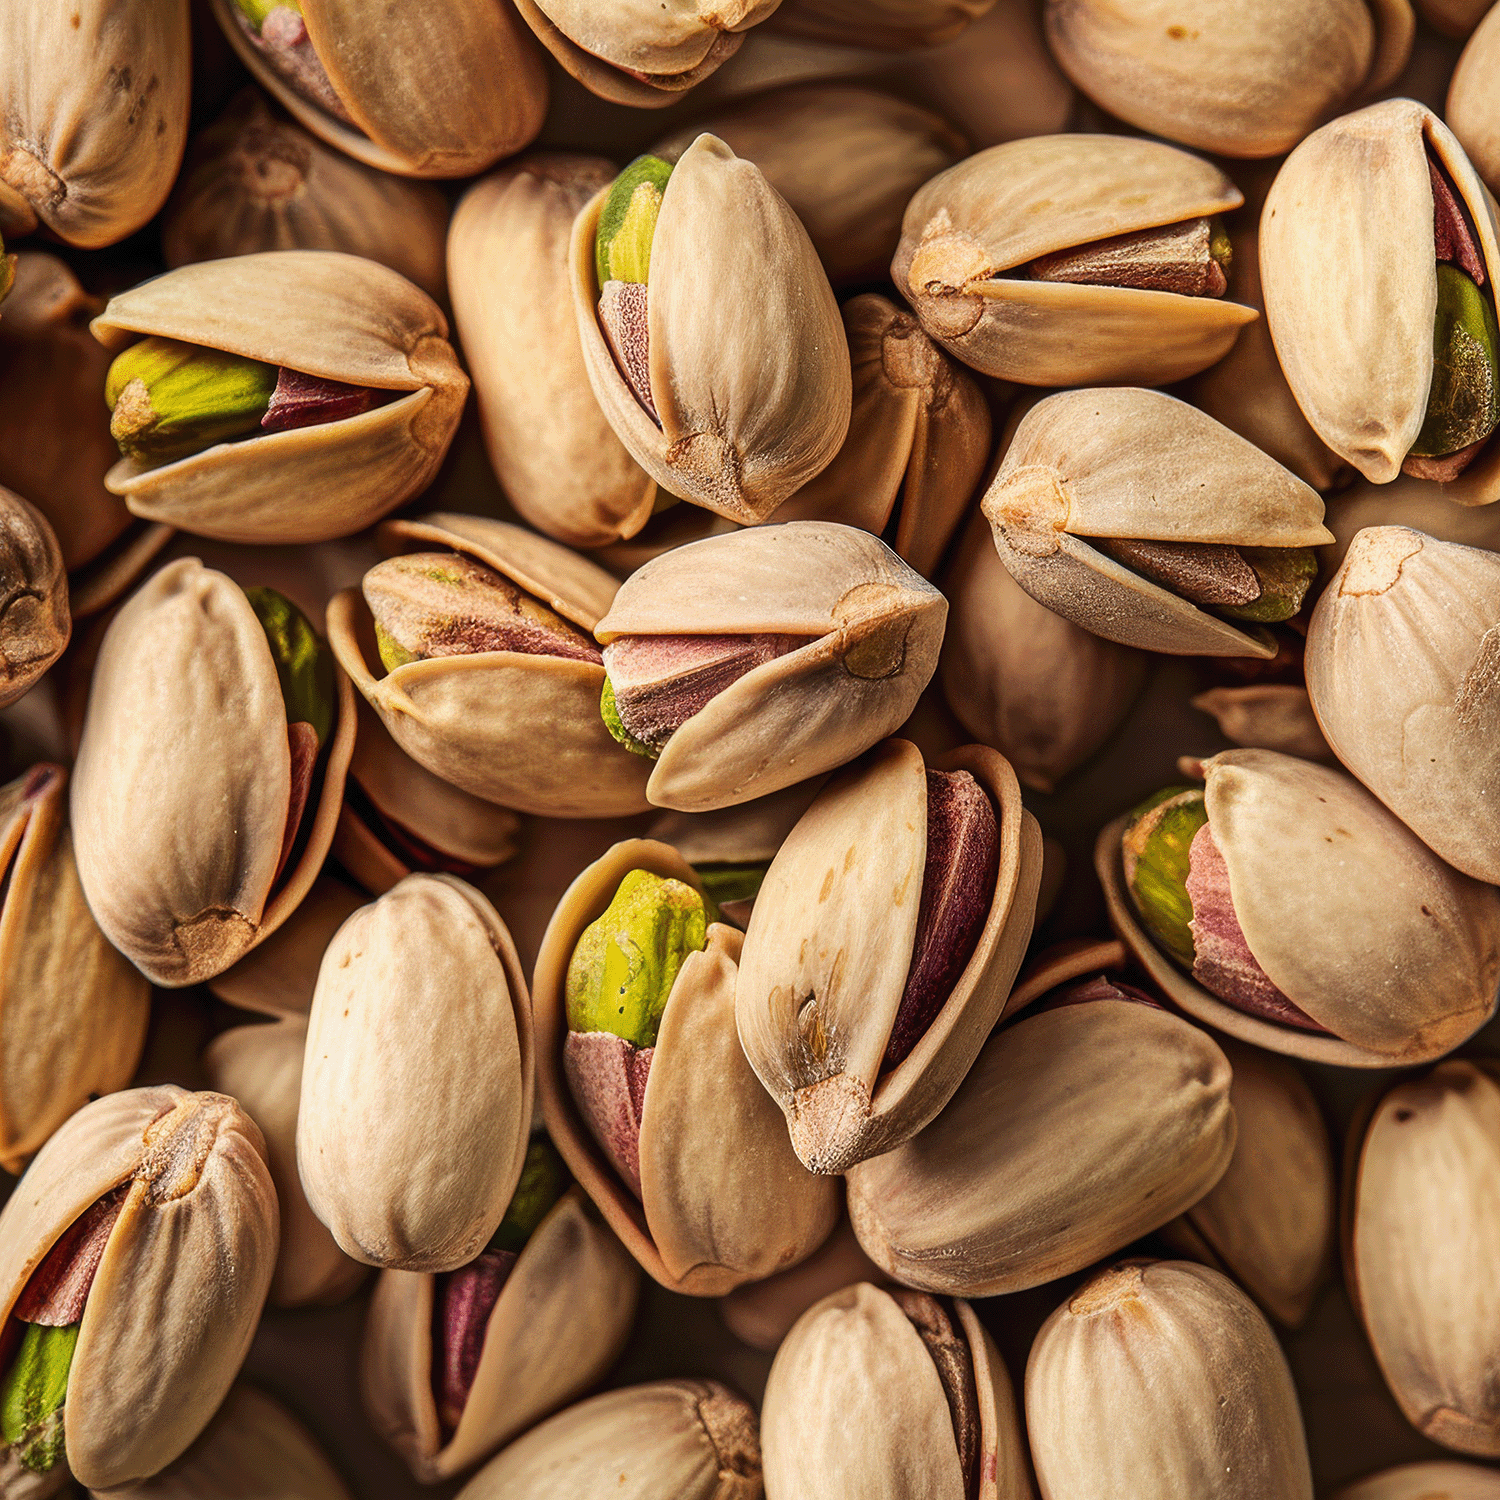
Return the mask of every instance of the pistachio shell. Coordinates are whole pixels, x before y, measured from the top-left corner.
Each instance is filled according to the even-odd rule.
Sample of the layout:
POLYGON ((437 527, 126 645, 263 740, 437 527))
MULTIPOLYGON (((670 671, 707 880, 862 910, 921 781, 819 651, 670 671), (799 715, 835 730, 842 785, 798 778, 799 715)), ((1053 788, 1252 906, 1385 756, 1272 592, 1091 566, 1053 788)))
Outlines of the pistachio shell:
POLYGON ((1385 1471, 1340 1490, 1333 1500, 1500 1500, 1500 1476, 1493 1468, 1454 1461, 1439 1460, 1402 1465, 1385 1471))
POLYGON ((1453 73, 1446 100, 1445 120, 1485 184, 1500 184, 1500 115, 1495 108, 1492 89, 1487 81, 1493 79, 1500 54, 1500 22, 1481 8, 1482 19, 1470 37, 1453 73))
POLYGON ((1376 485, 1364 480, 1329 498, 1326 521, 1336 540, 1319 554, 1322 574, 1329 578, 1339 569, 1356 534, 1367 527, 1403 525, 1440 540, 1500 552, 1500 512, 1492 507, 1468 507, 1446 498, 1443 488, 1434 482, 1403 475, 1387 485, 1376 485))
POLYGON ((1436 30, 1447 36, 1461 39, 1469 35, 1486 15, 1489 8, 1487 0, 1414 0, 1419 16, 1436 30))
POLYGON ((769 863, 824 784, 827 778, 811 778, 783 790, 733 807, 694 814, 662 812, 651 821, 648 837, 672 845, 690 865, 769 863))
POLYGON ((0 612, 0 708, 20 699, 58 658, 68 643, 71 627, 67 585, 58 539, 41 513, 18 495, 0 486, 0 612))
POLYGON ((775 29, 820 40, 899 50, 938 44, 964 34, 971 22, 989 9, 994 0, 783 0, 775 15, 775 29))
POLYGON ((1192 706, 1214 717, 1221 732, 1233 745, 1267 749, 1306 759, 1330 761, 1334 758, 1320 728, 1305 686, 1271 683, 1231 687, 1218 687, 1192 697, 1192 706))

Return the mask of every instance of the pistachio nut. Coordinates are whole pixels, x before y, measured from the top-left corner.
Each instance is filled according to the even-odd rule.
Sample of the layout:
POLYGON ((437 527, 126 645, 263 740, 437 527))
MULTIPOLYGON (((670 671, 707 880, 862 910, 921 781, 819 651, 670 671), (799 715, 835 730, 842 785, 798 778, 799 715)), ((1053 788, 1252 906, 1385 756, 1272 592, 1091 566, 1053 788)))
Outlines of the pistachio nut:
POLYGON ((486 448, 506 496, 529 524, 569 545, 594 548, 637 533, 651 517, 657 498, 656 483, 634 461, 603 414, 590 386, 571 303, 569 248, 573 223, 580 209, 615 177, 615 167, 604 158, 539 152, 505 167, 471 187, 454 213, 448 241, 448 261, 456 325, 473 379, 486 448))
POLYGON ((461 1472, 597 1382, 617 1358, 632 1328, 640 1271, 579 1188, 567 1186, 566 1171, 549 1144, 533 1141, 516 1195, 491 1243, 470 1264, 439 1275, 388 1270, 380 1276, 365 1327, 360 1380, 370 1422, 402 1455, 419 1481, 431 1483, 461 1472))
POLYGON ((1001 559, 1021 587, 1040 603, 1105 639, 1169 654, 1273 657, 1276 643, 1263 627, 1296 616, 1317 573, 1313 547, 1331 541, 1317 493, 1249 442, 1194 408, 1159 391, 1124 388, 1062 392, 1037 403, 1023 418, 982 503, 1001 559))
POLYGON ((1348 1067, 1389 1067, 1430 1061, 1464 1041, 1494 1012, 1500 975, 1500 893, 1448 867, 1350 775, 1265 749, 1241 749, 1220 753, 1198 766, 1205 787, 1171 787, 1103 829, 1096 845, 1096 864, 1114 926, 1148 974, 1186 1013, 1245 1042, 1277 1052, 1348 1067))
POLYGON ((0 1215, 0 1295, 8 1321, 21 1337, 8 1341, 0 1381, 0 1476, 20 1494, 42 1474, 58 1485, 67 1472, 88 1489, 114 1490, 154 1475, 183 1452, 215 1414, 249 1349, 273 1271, 279 1215, 259 1130, 230 1098, 166 1085, 108 1094, 75 1113, 45 1144, 0 1215))
POLYGON ((1444 118, 1486 186, 1500 185, 1500 122, 1487 81, 1493 78, 1500 52, 1500 25, 1483 5, 1476 8, 1470 22, 1478 21, 1455 68, 1448 89, 1444 118))
POLYGON ((1430 481, 1404 475, 1387 485, 1377 485, 1362 480, 1328 499, 1326 521, 1336 540, 1320 552, 1320 570, 1325 581, 1337 573, 1355 536, 1368 527, 1401 526, 1440 540, 1500 552, 1500 510, 1489 506, 1473 507, 1460 505, 1445 497, 1442 487, 1430 481))
POLYGON ((1439 1460, 1406 1464, 1383 1471, 1338 1491, 1333 1500, 1500 1500, 1500 1476, 1490 1467, 1448 1460, 1439 1460))
POLYGON ((607 1491, 613 1500, 758 1500, 762 1493, 760 1450, 754 1407, 717 1381, 671 1380, 617 1389, 569 1407, 514 1441, 474 1476, 459 1493, 459 1500, 595 1500, 607 1491))
POLYGON ((521 149, 538 133, 547 106, 548 84, 540 55, 510 7, 490 0, 447 0, 439 7, 404 8, 392 13, 378 0, 211 0, 211 10, 251 76, 306 129, 360 163, 403 176, 442 178, 468 176, 521 149))
POLYGON ((1191 706, 1214 717, 1223 736, 1236 746, 1262 748, 1310 760, 1333 761, 1334 755, 1322 733, 1305 685, 1287 683, 1255 683, 1239 686, 1218 686, 1192 697, 1191 706))
POLYGON ((106 475, 106 487, 123 497, 134 514, 231 542, 281 544, 320 541, 359 531, 428 486, 459 421, 468 385, 447 340, 447 320, 429 297, 396 273, 367 259, 325 251, 284 250, 185 265, 112 298, 92 326, 96 338, 117 355, 106 384, 113 431, 124 455, 106 475))
POLYGON ((964 34, 972 21, 988 12, 995 0, 864 0, 783 0, 775 15, 774 29, 817 40, 900 51, 942 43, 964 34))
POLYGON ((1025 1409, 1032 1456, 1042 1493, 1056 1499, 1101 1494, 1100 1476, 1129 1476, 1130 1494, 1138 1500, 1174 1500, 1190 1494, 1232 1500, 1312 1500, 1313 1489, 1301 1411, 1285 1358, 1262 1314, 1234 1284, 1214 1270, 1178 1261, 1125 1262, 1096 1275, 1053 1312, 1036 1337, 1025 1373, 1025 1409))
POLYGON ((655 761, 645 793, 654 805, 695 812, 745 802, 833 768, 853 758, 906 720, 935 670, 947 607, 942 595, 871 534, 834 523, 805 521, 751 528, 680 547, 646 564, 626 581, 595 628, 608 678, 602 713, 622 741, 655 761))
POLYGON ((1214 165, 1164 144, 1119 136, 1072 134, 1018 140, 977 153, 928 181, 907 206, 891 276, 930 334, 955 356, 987 374, 1035 385, 1164 384, 1196 374, 1226 353, 1255 310, 1225 299, 1228 240, 1217 217, 1241 204, 1242 194, 1214 165))
POLYGON ((975 381, 928 337, 915 318, 878 294, 863 294, 844 304, 843 315, 853 368, 854 399, 848 436, 832 463, 775 510, 776 522, 805 519, 840 521, 892 539, 895 552, 925 577, 933 575, 989 464, 992 425, 987 401, 975 381))
POLYGON ((602 817, 644 811, 648 767, 613 741, 598 712, 606 675, 591 635, 619 586, 615 578, 569 549, 517 526, 476 516, 436 514, 386 523, 376 536, 391 559, 366 575, 362 591, 347 589, 328 606, 330 638, 336 656, 401 750, 432 774, 479 798, 545 816, 602 817), (434 559, 429 570, 412 558, 434 559))
POLYGON ((522 1173, 533 1104, 532 1028, 527 989, 512 940, 503 922, 481 894, 453 876, 414 874, 344 922, 323 957, 310 1014, 295 1139, 298 1168, 308 1202, 346 1254, 367 1264, 412 1271, 450 1271, 473 1260, 498 1228, 522 1173))
POLYGON ((19 495, 0 486, 0 708, 21 698, 61 655, 72 633, 67 580, 58 539, 42 513, 19 495))
POLYGON ((992 1340, 968 1304, 902 1288, 881 1289, 863 1281, 825 1297, 801 1316, 778 1350, 767 1381, 762 1413, 762 1445, 767 1500, 869 1500, 920 1495, 939 1500, 1032 1496, 1027 1458, 1009 1375, 992 1340))
POLYGON ((1260 263, 1267 320, 1285 376, 1307 419, 1324 442, 1372 481, 1385 483, 1402 471, 1444 482, 1450 497, 1474 505, 1500 496, 1500 448, 1488 442, 1500 420, 1500 381, 1492 277, 1500 258, 1488 193, 1457 140, 1432 111, 1414 101, 1393 98, 1333 121, 1308 137, 1285 162, 1269 193, 1261 220, 1260 263))
POLYGON ((47 0, 9 0, 0 16, 0 99, 5 100, 0 133, 0 232, 21 234, 44 228, 69 244, 92 248, 113 244, 145 225, 165 201, 182 158, 189 123, 189 0, 82 0, 61 8, 47 0))
POLYGON ((631 455, 662 489, 740 523, 758 522, 833 460, 849 428, 851 393, 849 354, 836 302, 805 229, 759 168, 709 134, 701 134, 674 165, 642 156, 583 206, 574 224, 570 252, 573 303, 588 376, 599 405, 631 455))
POLYGON ((237 95, 215 123, 198 135, 163 219, 163 254, 169 267, 263 251, 296 249, 341 251, 386 265, 436 299, 445 296, 444 252, 449 207, 437 188, 388 175, 329 148, 303 127, 274 113, 258 90, 247 88, 237 95))
POLYGON ((783 1113, 796 1154, 812 1172, 837 1173, 910 1139, 947 1105, 1003 1011, 1030 936, 1042 866, 1040 829, 1020 804, 1020 791, 1008 762, 986 746, 968 746, 928 765, 915 744, 891 739, 831 781, 782 844, 759 892, 746 936, 736 999, 737 1024, 747 1060, 783 1113))
POLYGON ((574 880, 551 919, 538 956, 533 997, 541 1104, 550 1134, 576 1178, 632 1255, 662 1286, 691 1295, 714 1296, 797 1263, 826 1239, 838 1215, 838 1187, 803 1170, 786 1141, 781 1118, 745 1060, 735 1028, 735 987, 743 938, 737 929, 709 920, 698 877, 674 849, 646 839, 618 843, 574 880))
POLYGON ((116 614, 105 633, 93 676, 70 795, 79 874, 91 910, 109 940, 157 984, 173 987, 201 982, 224 970, 279 927, 310 888, 332 840, 354 736, 353 693, 304 615, 273 590, 244 591, 226 576, 187 557, 161 568, 116 614))
POLYGON ((1435 852, 1464 873, 1491 884, 1500 883, 1500 742, 1500 669, 1500 554, 1442 541, 1403 526, 1369 527, 1358 533, 1312 615, 1305 658, 1309 696, 1325 735, 1340 761, 1435 852))

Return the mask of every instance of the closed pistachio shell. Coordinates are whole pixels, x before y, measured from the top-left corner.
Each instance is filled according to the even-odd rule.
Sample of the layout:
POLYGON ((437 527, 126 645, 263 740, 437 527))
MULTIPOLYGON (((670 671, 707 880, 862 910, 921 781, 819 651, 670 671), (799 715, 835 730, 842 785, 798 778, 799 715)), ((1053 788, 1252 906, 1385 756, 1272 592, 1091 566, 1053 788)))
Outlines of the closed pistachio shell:
POLYGON ((475 889, 450 876, 414 875, 346 921, 324 955, 309 1020, 296 1139, 297 1163, 309 1203, 345 1252, 363 1263, 408 1270, 448 1270, 466 1264, 480 1252, 500 1222, 520 1176, 532 1111, 532 1035, 527 990, 509 933, 489 903, 475 889))
POLYGON ((96 338, 116 353, 140 335, 165 337, 396 395, 388 403, 353 417, 221 444, 151 469, 122 457, 105 477, 108 488, 123 496, 134 514, 230 542, 283 544, 326 540, 360 531, 426 487, 448 448, 469 386, 447 339, 448 323, 431 298, 389 268, 357 257, 324 251, 284 250, 185 265, 112 298, 92 326, 96 338))
POLYGON ((1492 191, 1500 182, 1500 113, 1496 110, 1490 85, 1500 58, 1500 24, 1492 11, 1480 6, 1475 9, 1475 20, 1482 16, 1464 48, 1449 86, 1445 110, 1445 120, 1479 174, 1492 191))
POLYGON ((1329 578, 1338 571, 1356 534, 1368 527, 1403 526, 1443 541, 1500 552, 1500 512, 1491 507, 1465 507, 1447 498, 1441 485, 1405 474, 1386 486, 1362 481, 1328 499, 1326 521, 1336 540, 1319 553, 1322 576, 1329 578))
POLYGON ((16 494, 0 486, 0 634, 0 708, 21 698, 59 657, 67 645, 71 631, 67 581, 61 551, 52 528, 37 508, 16 494))
POLYGON ((1330 761, 1335 758, 1321 731, 1306 688, 1295 684, 1270 683, 1215 688, 1192 697, 1192 706, 1214 717, 1222 734, 1234 745, 1272 750, 1310 760, 1330 761))
POLYGON ((1439 1460, 1402 1465, 1382 1472, 1339 1490, 1333 1500, 1500 1500, 1500 1473, 1489 1467, 1456 1461, 1439 1460))
POLYGON ((989 10, 994 0, 876 0, 873 4, 855 0, 783 0, 775 15, 775 29, 815 39, 897 50, 933 45, 961 36, 973 20, 989 10))
POLYGON ((1175 1500, 1189 1494, 1222 1500, 1312 1500, 1313 1488, 1301 1413, 1287 1362, 1264 1318, 1245 1295, 1214 1270, 1179 1262, 1126 1263, 1093 1277, 1052 1314, 1038 1335, 1026 1367, 1025 1405, 1032 1455, 1042 1492, 1053 1500, 1092 1500, 1128 1493, 1136 1500, 1175 1500))

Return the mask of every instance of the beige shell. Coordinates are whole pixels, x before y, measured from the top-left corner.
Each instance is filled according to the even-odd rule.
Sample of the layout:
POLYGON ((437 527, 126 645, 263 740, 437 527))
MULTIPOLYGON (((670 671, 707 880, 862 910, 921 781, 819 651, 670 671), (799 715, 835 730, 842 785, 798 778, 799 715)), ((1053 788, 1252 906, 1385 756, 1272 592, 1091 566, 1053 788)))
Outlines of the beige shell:
POLYGON ((883 1062, 912 961, 927 850, 927 765, 915 744, 891 739, 829 783, 781 846, 757 895, 744 945, 736 996, 737 1025, 747 1060, 781 1110, 797 1156, 813 1171, 839 1173, 912 1139, 948 1104, 1004 1010, 1031 933, 1042 864, 1041 830, 1023 806, 1010 764, 988 747, 969 746, 933 761, 932 769, 970 772, 992 803, 999 828, 999 862, 995 887, 973 954, 947 999, 907 1056, 887 1072, 883 1062))
POLYGON ((987 374, 1037 385, 1166 384, 1196 373, 1226 353, 1255 310, 1234 302, 1137 289, 1052 283, 1010 274, 1041 255, 1108 237, 1229 211, 1244 201, 1238 189, 1214 165, 1164 144, 1119 136, 1075 134, 1032 137, 983 150, 930 180, 908 204, 891 276, 930 334, 959 358, 987 374))
POLYGON ((1320 552, 1320 571, 1328 579, 1339 569, 1356 534, 1367 527, 1406 526, 1443 541, 1500 552, 1500 508, 1463 506, 1447 499, 1441 486, 1433 482, 1403 475, 1386 486, 1362 481, 1328 499, 1326 521, 1336 540, 1320 552))
POLYGON ((420 1482, 434 1483, 465 1470, 551 1412, 597 1383, 617 1358, 632 1328, 639 1287, 639 1269, 576 1186, 555 1205, 530 1237, 511 1270, 486 1325, 475 1381, 456 1430, 444 1440, 434 1397, 432 1375, 435 1281, 433 1274, 388 1270, 379 1277, 365 1327, 360 1373, 364 1401, 372 1426, 400 1452, 420 1482))
POLYGON ((188 126, 190 58, 188 0, 77 0, 61 7, 52 0, 8 0, 0 14, 0 98, 5 101, 0 133, 0 233, 17 235, 43 226, 70 244, 91 248, 113 244, 142 227, 163 205, 181 160, 188 126))
POLYGON ((645 793, 655 806, 699 812, 750 800, 845 763, 905 722, 935 670, 947 607, 941 594, 869 533, 833 523, 808 521, 752 528, 679 547, 646 564, 627 580, 594 630, 601 643, 625 635, 782 632, 819 638, 743 675, 674 732, 652 769, 645 793))
POLYGON ((1215 718, 1221 734, 1235 746, 1263 748, 1310 760, 1331 761, 1335 758, 1320 728, 1305 686, 1289 683, 1266 683, 1237 686, 1220 686, 1193 696, 1191 706, 1215 718))
POLYGON ((769 863, 828 778, 812 778, 744 804, 702 813, 660 812, 650 823, 647 837, 671 845, 693 866, 716 863, 769 863))
POLYGON ((863 1248, 890 1276, 924 1290, 963 1296, 990 1296, 1029 1288, 1082 1269, 1163 1224, 1198 1201, 1225 1174, 1237 1138, 1227 1059, 1206 1032, 1165 1011, 1133 1001, 1100 1000, 1022 1016, 993 1034, 945 1111, 916 1138, 853 1169, 848 1178, 850 1216, 863 1248))
POLYGON ((437 299, 445 295, 444 251, 449 206, 439 190, 376 170, 326 146, 304 128, 275 114, 257 90, 242 90, 215 123, 198 136, 162 221, 162 248, 168 267, 262 251, 298 249, 346 252, 386 265, 437 299))
POLYGON ((1228 1279, 1210 1269, 1181 1262, 1127 1263, 1096 1275, 1054 1312, 1038 1335, 1026 1367, 1025 1406, 1033 1460, 1044 1496, 1101 1495, 1100 1476, 1129 1475, 1131 1500, 1177 1500, 1188 1495, 1223 1500, 1312 1500, 1313 1490, 1301 1413, 1287 1362, 1262 1314, 1228 1279))
POLYGON ((418 874, 348 919, 325 952, 310 1013, 296 1134, 297 1163, 308 1202, 347 1255, 367 1264, 413 1271, 450 1270, 474 1260, 495 1231, 513 1195, 525 1156, 533 1106, 533 1042, 527 989, 509 933, 487 899, 455 877, 418 874))
POLYGON ((817 40, 902 51, 941 43, 963 35, 972 21, 987 12, 995 0, 783 0, 775 15, 774 28, 817 40))
POLYGON ((1500 22, 1491 7, 1472 33, 1453 73, 1446 100, 1445 120, 1478 173, 1493 192, 1500 183, 1500 114, 1495 107, 1492 82, 1500 62, 1500 22))
POLYGON ((447 339, 448 323, 431 298, 393 271, 372 261, 328 251, 283 250, 185 265, 112 298, 91 327, 98 340, 116 354, 139 335, 171 337, 331 379, 400 393, 386 405, 337 421, 220 444, 153 469, 122 457, 106 475, 106 487, 125 498, 133 514, 227 541, 270 545, 321 541, 358 532, 428 486, 458 424, 469 384, 447 339))
POLYGON ((71 628, 67 578, 57 537, 40 511, 20 496, 0 486, 0 708, 20 699, 56 661, 68 644, 71 628))
POLYGON ((758 1083, 741 1050, 734 1023, 735 989, 743 935, 725 924, 710 924, 706 948, 684 959, 660 1023, 642 1107, 639 1146, 642 1192, 639 1200, 608 1164, 574 1102, 561 1063, 567 1028, 565 985, 569 961, 585 928, 604 912, 627 872, 641 868, 700 887, 697 875, 673 848, 636 838, 618 843, 577 877, 557 907, 538 953, 533 989, 539 1098, 549 1134, 575 1177, 633 1256, 660 1285, 689 1295, 714 1297, 802 1261, 828 1237, 839 1213, 838 1184, 806 1173, 788 1145, 779 1111, 758 1083))
POLYGON ((762 1441, 767 1500, 1016 1500, 1032 1500, 1026 1449, 1009 1375, 991 1338, 966 1302, 953 1303, 953 1319, 972 1360, 980 1426, 973 1489, 965 1486, 948 1398, 931 1354, 905 1312, 888 1292, 863 1282, 826 1296, 800 1318, 778 1350, 767 1381, 762 1413, 762 1441))
POLYGON ((1408 1066, 1437 1058, 1471 1036, 1494 1012, 1500 976, 1500 893, 1449 868, 1361 786, 1341 771, 1265 750, 1240 748, 1202 762, 1209 818, 1228 869, 1236 916, 1252 952, 1275 986, 1331 1035, 1299 1030, 1240 1012, 1203 989, 1158 951, 1139 923, 1124 885, 1120 851, 1126 817, 1101 830, 1094 854, 1112 925, 1156 984, 1189 1015, 1242 1041, 1286 1055, 1348 1067, 1408 1066))
POLYGON ((1276 647, 1266 632, 1250 633, 1155 584, 1089 545, 1090 537, 1296 548, 1327 544, 1333 536, 1322 524, 1323 504, 1316 492, 1246 440, 1196 409, 1159 391, 1126 388, 1061 392, 1038 403, 1023 418, 982 503, 1000 557, 1014 578, 1035 600, 1084 628, 1125 645, 1169 654, 1274 657, 1276 647))
POLYGON ((580 208, 615 177, 615 165, 600 157, 539 153, 511 164, 469 188, 452 217, 447 254, 456 328, 471 372, 487 451, 503 490, 524 521, 574 547, 598 547, 638 533, 652 515, 657 485, 629 455, 604 415, 590 385, 571 302, 569 251, 573 222, 580 208))
POLYGON ((275 880, 289 807, 290 767, 285 703, 265 633, 240 586, 189 557, 158 571, 111 620, 95 667, 70 796, 79 873, 90 908, 108 938, 157 984, 174 987, 201 982, 222 971, 281 926, 311 886, 332 840, 354 737, 353 697, 346 678, 337 672, 337 721, 324 761, 320 799, 304 815, 310 830, 300 856, 275 880))
POLYGON ((273 1272, 279 1215, 259 1130, 230 1098, 165 1085, 107 1095, 74 1114, 43 1147, 0 1216, 0 1304, 8 1316, 32 1272, 59 1237, 87 1208, 117 1187, 129 1183, 128 1196, 108 1239, 86 1305, 68 1379, 65 1427, 67 1462, 77 1482, 89 1488, 113 1490, 156 1473, 185 1450, 220 1406, 249 1348, 273 1272))
POLYGON ((406 176, 444 178, 468 176, 521 149, 538 133, 546 109, 548 86, 540 56, 510 7, 491 0, 445 0, 441 6, 403 6, 392 12, 381 0, 299 0, 309 37, 333 89, 356 124, 352 127, 293 90, 268 64, 237 21, 236 0, 211 0, 212 12, 252 77, 313 134, 366 165, 406 176))
MULTIPOLYGON (((379 659, 369 610, 357 589, 339 594, 328 607, 329 637, 337 658, 403 752, 435 775, 480 798, 544 816, 579 817, 616 816, 645 810, 649 766, 610 738, 598 706, 605 679, 602 667, 591 662, 507 652, 487 652, 414 661, 387 673, 379 659)), ((481 517, 438 514, 383 525, 378 538, 388 554, 449 548, 491 567, 585 630, 594 630, 619 585, 603 569, 558 544, 513 525, 481 517)))
POLYGON ((1456 1461, 1439 1460, 1402 1465, 1384 1471, 1338 1491, 1332 1500, 1500 1500, 1500 1473, 1489 1467, 1456 1461))
POLYGON ((650 382, 660 426, 630 389, 605 340, 597 315, 596 229, 608 189, 602 189, 578 212, 570 248, 573 303, 588 376, 601 409, 634 459, 663 489, 738 522, 763 522, 785 498, 829 464, 844 440, 850 420, 851 382, 849 355, 838 307, 806 230, 757 166, 739 158, 715 136, 703 134, 683 153, 666 185, 652 242, 648 308, 650 382))
POLYGON ((1305 659, 1309 695, 1329 744, 1352 772, 1442 858, 1480 881, 1500 883, 1500 555, 1441 541, 1404 527, 1372 527, 1358 533, 1311 617, 1305 659))
POLYGON ((1500 1456, 1500 1402, 1492 1376, 1500 1282, 1495 1273, 1493 1246, 1500 1231, 1500 1086, 1482 1065, 1450 1059, 1425 1076, 1398 1084, 1382 1097, 1369 1122, 1349 1189, 1352 1218, 1345 1249, 1347 1283, 1385 1378, 1408 1420, 1429 1438, 1453 1450, 1489 1458, 1500 1456))
MULTIPOLYGON (((1425 419, 1433 369, 1433 331, 1437 300, 1432 194, 1425 142, 1446 168, 1473 222, 1484 263, 1493 272, 1500 262, 1492 200, 1455 137, 1432 111, 1412 100, 1392 99, 1335 120, 1308 137, 1286 161, 1270 191, 1261 220, 1260 264, 1267 321, 1288 383, 1312 427, 1327 445, 1375 483, 1394 480, 1425 419)), ((1486 503, 1500 495, 1500 449, 1491 444, 1445 492, 1465 504, 1486 503)))

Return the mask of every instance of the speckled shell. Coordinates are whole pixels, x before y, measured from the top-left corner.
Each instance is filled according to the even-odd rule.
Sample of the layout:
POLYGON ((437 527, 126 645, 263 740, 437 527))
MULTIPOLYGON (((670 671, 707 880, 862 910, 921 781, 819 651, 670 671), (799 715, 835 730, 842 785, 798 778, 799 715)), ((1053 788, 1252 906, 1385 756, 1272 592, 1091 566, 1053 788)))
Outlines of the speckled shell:
POLYGON ((20 496, 0 486, 0 708, 20 699, 56 661, 68 644, 71 632, 68 585, 57 537, 40 511, 20 496))
POLYGON ((1438 1460, 1403 1465, 1383 1471, 1338 1491, 1333 1500, 1500 1500, 1500 1474, 1490 1467, 1451 1460, 1438 1460))

